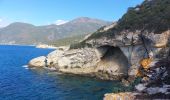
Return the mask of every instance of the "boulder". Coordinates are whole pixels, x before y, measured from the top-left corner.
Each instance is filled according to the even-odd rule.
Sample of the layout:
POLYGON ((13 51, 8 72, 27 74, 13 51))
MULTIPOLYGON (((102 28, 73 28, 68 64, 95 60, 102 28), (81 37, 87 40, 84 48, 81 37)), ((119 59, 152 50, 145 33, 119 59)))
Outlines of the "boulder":
POLYGON ((30 66, 28 67, 43 67, 47 64, 45 63, 46 57, 45 56, 41 56, 36 58, 35 58, 30 61, 28 65, 30 66))
POLYGON ((125 93, 121 92, 123 93, 111 93, 105 94, 104 100, 135 100, 136 97, 134 93, 130 92, 123 92, 125 93))

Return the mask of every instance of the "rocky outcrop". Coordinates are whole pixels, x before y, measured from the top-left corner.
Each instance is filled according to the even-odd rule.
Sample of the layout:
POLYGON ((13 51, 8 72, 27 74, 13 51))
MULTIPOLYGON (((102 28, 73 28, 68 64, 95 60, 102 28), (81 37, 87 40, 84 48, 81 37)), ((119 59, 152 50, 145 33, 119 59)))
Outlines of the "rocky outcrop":
POLYGON ((83 73, 87 74, 90 73, 95 72, 95 70, 96 66, 99 61, 99 60, 96 54, 95 49, 90 48, 86 48, 84 49, 80 49, 64 51, 62 50, 56 50, 48 54, 47 57, 39 57, 31 60, 29 63, 30 66, 39 67, 39 66, 50 67, 55 67, 59 71, 65 73, 84 74, 83 73), (38 64, 39 63, 41 64, 38 64))
MULTIPOLYGON (((127 79, 130 83, 134 81, 135 77, 137 77, 141 77, 142 79, 140 84, 136 85, 136 90, 132 93, 128 93, 129 97, 134 97, 128 100, 145 99, 149 99, 151 98, 156 99, 160 99, 165 98, 165 99, 169 98, 169 87, 169 78, 170 74, 169 65, 170 49, 169 45, 170 41, 170 30, 166 30, 168 31, 165 31, 160 34, 150 33, 146 31, 139 31, 133 32, 127 31, 123 31, 119 34, 115 34, 113 38, 107 37, 88 39, 87 38, 86 43, 91 44, 98 49, 99 47, 98 52, 100 52, 101 50, 100 56, 104 55, 109 51, 105 51, 105 46, 119 47, 128 60, 128 64, 124 67, 128 67, 128 74, 129 78, 127 79), (129 77, 134 77, 132 80, 128 80, 131 78, 129 77), (134 94, 138 94, 139 95, 134 95, 134 94), (141 68, 142 65, 142 70, 141 68)), ((104 99, 107 100, 111 100, 116 98, 118 99, 127 97, 125 96, 126 92, 124 93, 116 93, 106 94, 104 99)), ((127 82, 126 87, 130 84, 127 82)), ((103 68, 106 69, 108 68, 103 68)))
MULTIPOLYGON (((127 78, 127 81, 123 81, 127 86, 134 81, 135 78, 137 77, 141 78, 140 82, 134 86, 133 92, 128 93, 128 97, 135 97, 129 100, 138 99, 169 99, 170 97, 170 79, 169 81, 170 75, 170 69, 169 71, 170 63, 170 44, 169 46, 170 40, 169 19, 170 17, 169 12, 170 0, 145 0, 142 4, 137 6, 133 8, 129 8, 128 12, 119 20, 116 26, 110 29, 106 30, 100 30, 84 41, 89 44, 91 44, 95 47, 100 47, 104 45, 114 46, 115 47, 119 47, 127 58, 128 60, 128 68, 129 68, 128 72, 129 78, 127 78)), ((105 95, 105 100, 111 100, 115 99, 116 100, 121 99, 125 100, 126 92, 124 93, 110 93, 105 95)))
POLYGON ((48 54, 47 57, 42 57, 44 58, 42 59, 39 58, 43 58, 41 57, 36 58, 30 61, 29 65, 32 66, 39 67, 40 65, 36 64, 39 62, 41 62, 41 66, 57 69, 59 72, 71 74, 75 74, 84 75, 93 76, 97 77, 101 79, 108 80, 120 79, 120 77, 122 77, 127 76, 127 72, 128 68, 127 69, 126 64, 128 64, 127 58, 126 57, 119 48, 110 47, 106 47, 102 54, 100 54, 96 48, 91 48, 75 49, 63 51, 64 50, 56 50, 48 54), (123 59, 124 61, 121 60, 123 59), (105 57, 104 55, 105 53, 105 57))
POLYGON ((43 67, 47 64, 45 63, 46 57, 45 56, 42 56, 35 58, 30 61, 28 65, 31 67, 43 67))
MULTIPOLYGON (((96 76, 102 79, 110 80, 119 79, 128 75, 131 76, 135 76, 140 65, 140 61, 145 58, 160 59, 166 58, 169 56, 167 56, 169 52, 168 41, 170 35, 170 31, 169 30, 161 34, 146 33, 148 32, 141 33, 141 31, 136 31, 136 33, 129 32, 129 33, 124 35, 120 34, 115 35, 115 38, 101 37, 103 38, 96 39, 92 39, 85 42, 94 46, 92 47, 94 48, 86 48, 66 50, 58 50, 54 51, 47 55, 47 57, 42 57, 35 59, 31 60, 29 64, 31 66, 41 66, 52 68, 54 68, 61 72, 66 73, 85 75, 96 76), (40 65, 37 64, 40 63, 40 65)), ((103 30, 106 31, 108 30, 103 30)))
POLYGON ((126 14, 115 24, 105 27, 100 28, 98 31, 88 36, 82 41, 79 44, 75 45, 76 49, 74 48, 66 51, 62 51, 58 50, 53 52, 47 56, 46 63, 47 67, 55 67, 59 71, 65 73, 69 73, 74 74, 95 76, 101 79, 112 80, 126 78, 121 81, 128 86, 135 80, 136 77, 142 78, 138 85, 133 85, 134 89, 134 92, 118 93, 105 94, 105 100, 119 99, 126 98, 131 100, 136 99, 147 99, 152 97, 158 99, 162 99, 157 97, 157 95, 162 96, 169 99, 169 95, 170 73, 169 64, 170 66, 170 42, 169 17, 170 19, 169 10, 169 6, 170 2, 167 0, 146 0, 143 4, 138 6, 134 8, 130 8, 126 14), (165 14, 161 13, 164 12, 165 14), (88 47, 91 46, 91 48, 88 47))
MULTIPOLYGON (((131 70, 134 69, 136 67, 137 70, 140 64, 139 62, 143 59, 146 58, 151 57, 154 59, 160 59, 167 58, 169 49, 168 43, 170 35, 170 30, 166 31, 161 34, 148 33, 147 31, 142 33, 141 31, 132 32, 126 31, 124 31, 119 34, 115 34, 115 36, 111 38, 109 37, 105 37, 93 39, 87 39, 86 42, 87 43, 92 45, 98 49, 99 54, 101 54, 100 56, 104 55, 106 51, 105 46, 118 47, 120 48, 123 53, 126 57, 128 61, 127 67, 130 67, 129 75, 136 75, 135 70, 131 70)), ((107 29, 106 31, 108 31, 107 29)))

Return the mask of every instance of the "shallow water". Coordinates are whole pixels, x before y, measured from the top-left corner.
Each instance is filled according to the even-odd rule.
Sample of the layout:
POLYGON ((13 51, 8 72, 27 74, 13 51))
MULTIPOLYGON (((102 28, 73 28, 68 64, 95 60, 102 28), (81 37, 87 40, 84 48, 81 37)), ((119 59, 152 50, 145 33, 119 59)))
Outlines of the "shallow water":
POLYGON ((116 81, 103 81, 92 78, 76 76, 74 76, 59 74, 55 72, 51 72, 47 70, 39 69, 29 69, 26 65, 29 61, 31 59, 38 56, 46 55, 50 52, 54 50, 50 49, 38 49, 34 47, 30 46, 0 46, 0 100, 98 100, 102 99, 105 93, 112 92, 117 92, 122 89, 122 84, 116 81))

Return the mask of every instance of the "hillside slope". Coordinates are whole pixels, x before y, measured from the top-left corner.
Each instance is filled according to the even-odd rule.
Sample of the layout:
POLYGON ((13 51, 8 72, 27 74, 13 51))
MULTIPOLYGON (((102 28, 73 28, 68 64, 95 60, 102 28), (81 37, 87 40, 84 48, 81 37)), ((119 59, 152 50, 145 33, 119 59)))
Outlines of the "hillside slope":
POLYGON ((80 17, 69 22, 61 25, 53 25, 55 24, 44 26, 35 26, 30 24, 17 22, 15 23, 13 23, 8 26, 4 28, 0 29, 0 43, 7 43, 24 44, 32 44, 43 43, 47 43, 55 41, 59 39, 73 36, 77 35, 81 35, 94 32, 95 31, 102 26, 104 26, 110 24, 110 22, 105 21, 97 19, 95 19, 84 17, 80 17))
POLYGON ((125 13, 121 19, 119 19, 116 26, 111 28, 106 31, 103 31, 103 28, 102 28, 97 31, 90 37, 88 38, 99 38, 104 36, 113 38, 112 37, 116 34, 119 34, 124 33, 140 31, 143 32, 143 31, 151 33, 159 34, 169 29, 170 27, 170 1, 168 0, 145 0, 142 4, 135 7, 132 7, 128 9, 127 13, 125 13))

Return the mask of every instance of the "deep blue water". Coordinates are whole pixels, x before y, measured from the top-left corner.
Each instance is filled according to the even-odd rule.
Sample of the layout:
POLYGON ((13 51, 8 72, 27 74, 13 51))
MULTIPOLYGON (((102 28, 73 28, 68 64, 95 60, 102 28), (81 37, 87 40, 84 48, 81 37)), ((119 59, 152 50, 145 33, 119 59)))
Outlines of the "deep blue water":
POLYGON ((39 49, 29 46, 0 46, 0 100, 102 100, 104 94, 110 92, 114 91, 118 91, 121 87, 121 83, 114 81, 115 82, 107 81, 103 81, 92 78, 76 76, 73 76, 58 74, 54 72, 50 72, 46 70, 34 69, 29 69, 22 66, 26 65, 29 61, 29 60, 35 57, 43 55, 45 55, 54 50, 46 49, 39 49))

